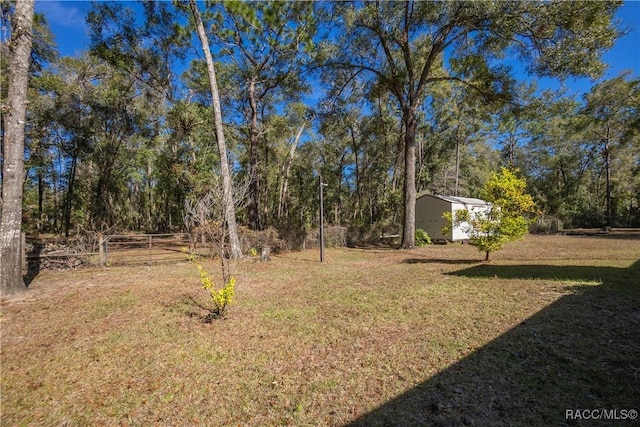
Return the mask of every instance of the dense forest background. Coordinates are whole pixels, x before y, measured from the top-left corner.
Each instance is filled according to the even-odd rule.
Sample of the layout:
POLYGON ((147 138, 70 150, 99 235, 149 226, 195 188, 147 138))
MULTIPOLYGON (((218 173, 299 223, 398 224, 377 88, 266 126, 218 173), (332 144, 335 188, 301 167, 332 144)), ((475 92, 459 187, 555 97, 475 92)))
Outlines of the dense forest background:
MULTIPOLYGON (((375 69, 377 58, 352 66, 358 52, 385 51, 384 39, 403 47, 401 37, 393 30, 409 24, 406 15, 388 13, 388 23, 363 18, 361 10, 345 3, 281 2, 207 4, 202 13, 216 62, 230 162, 235 182, 246 184, 246 203, 239 203, 238 222, 253 229, 317 227, 318 220, 318 176, 329 185, 323 189, 327 224, 400 232, 402 215, 407 125, 402 108, 387 87, 400 72, 410 74, 412 70, 375 69), (362 28, 377 30, 379 41, 367 37, 362 28)), ((68 236, 89 231, 109 230, 159 232, 184 230, 185 202, 201 199, 219 180, 219 165, 206 69, 183 5, 163 2, 95 2, 86 18, 91 31, 90 47, 76 56, 60 56, 44 15, 35 16, 25 151, 25 187, 23 203, 23 227, 29 234, 50 233, 68 236)), ((539 90, 533 71, 516 73, 502 55, 489 50, 499 40, 483 40, 473 55, 457 55, 464 43, 480 43, 467 35, 428 59, 434 61, 428 91, 417 101, 415 133, 415 189, 419 193, 482 197, 481 188, 491 172, 503 166, 519 170, 538 206, 538 230, 578 227, 640 226, 640 81, 629 73, 601 82, 580 98, 560 90, 539 90)), ((6 54, 11 3, 2 1, 2 95, 5 99, 6 54)), ((414 55, 435 42, 428 28, 417 26, 407 33, 416 39, 414 55)), ((474 9, 451 2, 439 2, 430 8, 464 8, 471 20, 474 9)), ((410 52, 392 48, 388 54, 386 67, 410 52)), ((621 28, 606 36, 612 42, 625 31, 621 28)), ((617 4, 607 3, 606 13, 612 14, 617 4)), ((598 75, 603 69, 592 69, 582 74, 598 75)))

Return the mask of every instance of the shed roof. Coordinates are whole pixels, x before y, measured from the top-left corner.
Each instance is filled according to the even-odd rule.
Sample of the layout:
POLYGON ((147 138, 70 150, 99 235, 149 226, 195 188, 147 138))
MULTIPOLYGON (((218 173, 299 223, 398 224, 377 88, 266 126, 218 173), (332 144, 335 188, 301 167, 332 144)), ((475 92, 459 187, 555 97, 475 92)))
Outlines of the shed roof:
POLYGON ((452 203, 458 203, 466 205, 490 205, 490 203, 485 201, 481 199, 454 196, 434 195, 425 195, 420 197, 428 196, 436 198, 452 203))

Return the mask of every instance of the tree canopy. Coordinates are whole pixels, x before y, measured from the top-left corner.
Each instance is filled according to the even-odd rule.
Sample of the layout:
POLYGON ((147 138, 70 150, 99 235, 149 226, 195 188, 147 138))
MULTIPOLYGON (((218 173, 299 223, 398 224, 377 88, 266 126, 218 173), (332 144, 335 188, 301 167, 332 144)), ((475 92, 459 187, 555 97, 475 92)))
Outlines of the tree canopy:
MULTIPOLYGON (((640 146, 638 142, 638 77, 628 73, 600 82, 582 96, 539 90, 536 78, 600 77, 605 67, 600 57, 624 31, 613 19, 620 2, 481 2, 210 2, 198 5, 219 88, 221 126, 215 124, 208 70, 188 3, 155 2, 101 2, 93 4, 86 18, 92 35, 88 49, 72 57, 60 57, 45 19, 36 19, 31 59, 25 144, 25 171, 22 224, 26 232, 69 235, 90 230, 174 231, 184 229, 185 201, 205 196, 227 163, 231 180, 251 182, 246 206, 236 211, 238 224, 252 228, 309 229, 318 225, 317 176, 324 177, 326 223, 350 227, 361 235, 368 229, 402 235, 402 248, 415 245, 415 200, 418 192, 479 197, 491 173, 505 166, 519 169, 538 208, 537 228, 627 226, 640 226, 640 146), (219 150, 219 131, 224 133, 225 147, 219 150)), ((0 73, 4 107, 7 90, 6 72, 0 73)), ((3 71, 8 68, 7 55, 0 55, 3 71)), ((3 52, 10 48, 9 40, 2 39, 3 52)))

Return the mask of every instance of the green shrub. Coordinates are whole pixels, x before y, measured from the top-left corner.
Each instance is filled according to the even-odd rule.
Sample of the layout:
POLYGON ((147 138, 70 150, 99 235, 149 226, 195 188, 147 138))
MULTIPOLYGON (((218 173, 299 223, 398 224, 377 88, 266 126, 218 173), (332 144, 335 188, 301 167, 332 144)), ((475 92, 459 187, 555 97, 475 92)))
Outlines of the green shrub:
POLYGON ((415 244, 418 246, 422 247, 428 245, 432 243, 430 236, 422 229, 418 229, 416 230, 415 239, 415 244))

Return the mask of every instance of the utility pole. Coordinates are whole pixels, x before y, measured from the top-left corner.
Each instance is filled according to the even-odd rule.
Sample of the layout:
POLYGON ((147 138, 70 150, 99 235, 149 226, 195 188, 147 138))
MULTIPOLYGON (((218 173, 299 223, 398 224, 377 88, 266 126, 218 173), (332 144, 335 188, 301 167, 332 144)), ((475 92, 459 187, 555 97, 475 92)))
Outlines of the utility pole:
POLYGON ((320 208, 320 232, 319 230, 320 236, 320 262, 324 262, 324 220, 323 197, 323 187, 327 186, 329 185, 322 182, 322 177, 323 176, 319 175, 319 186, 320 208))

